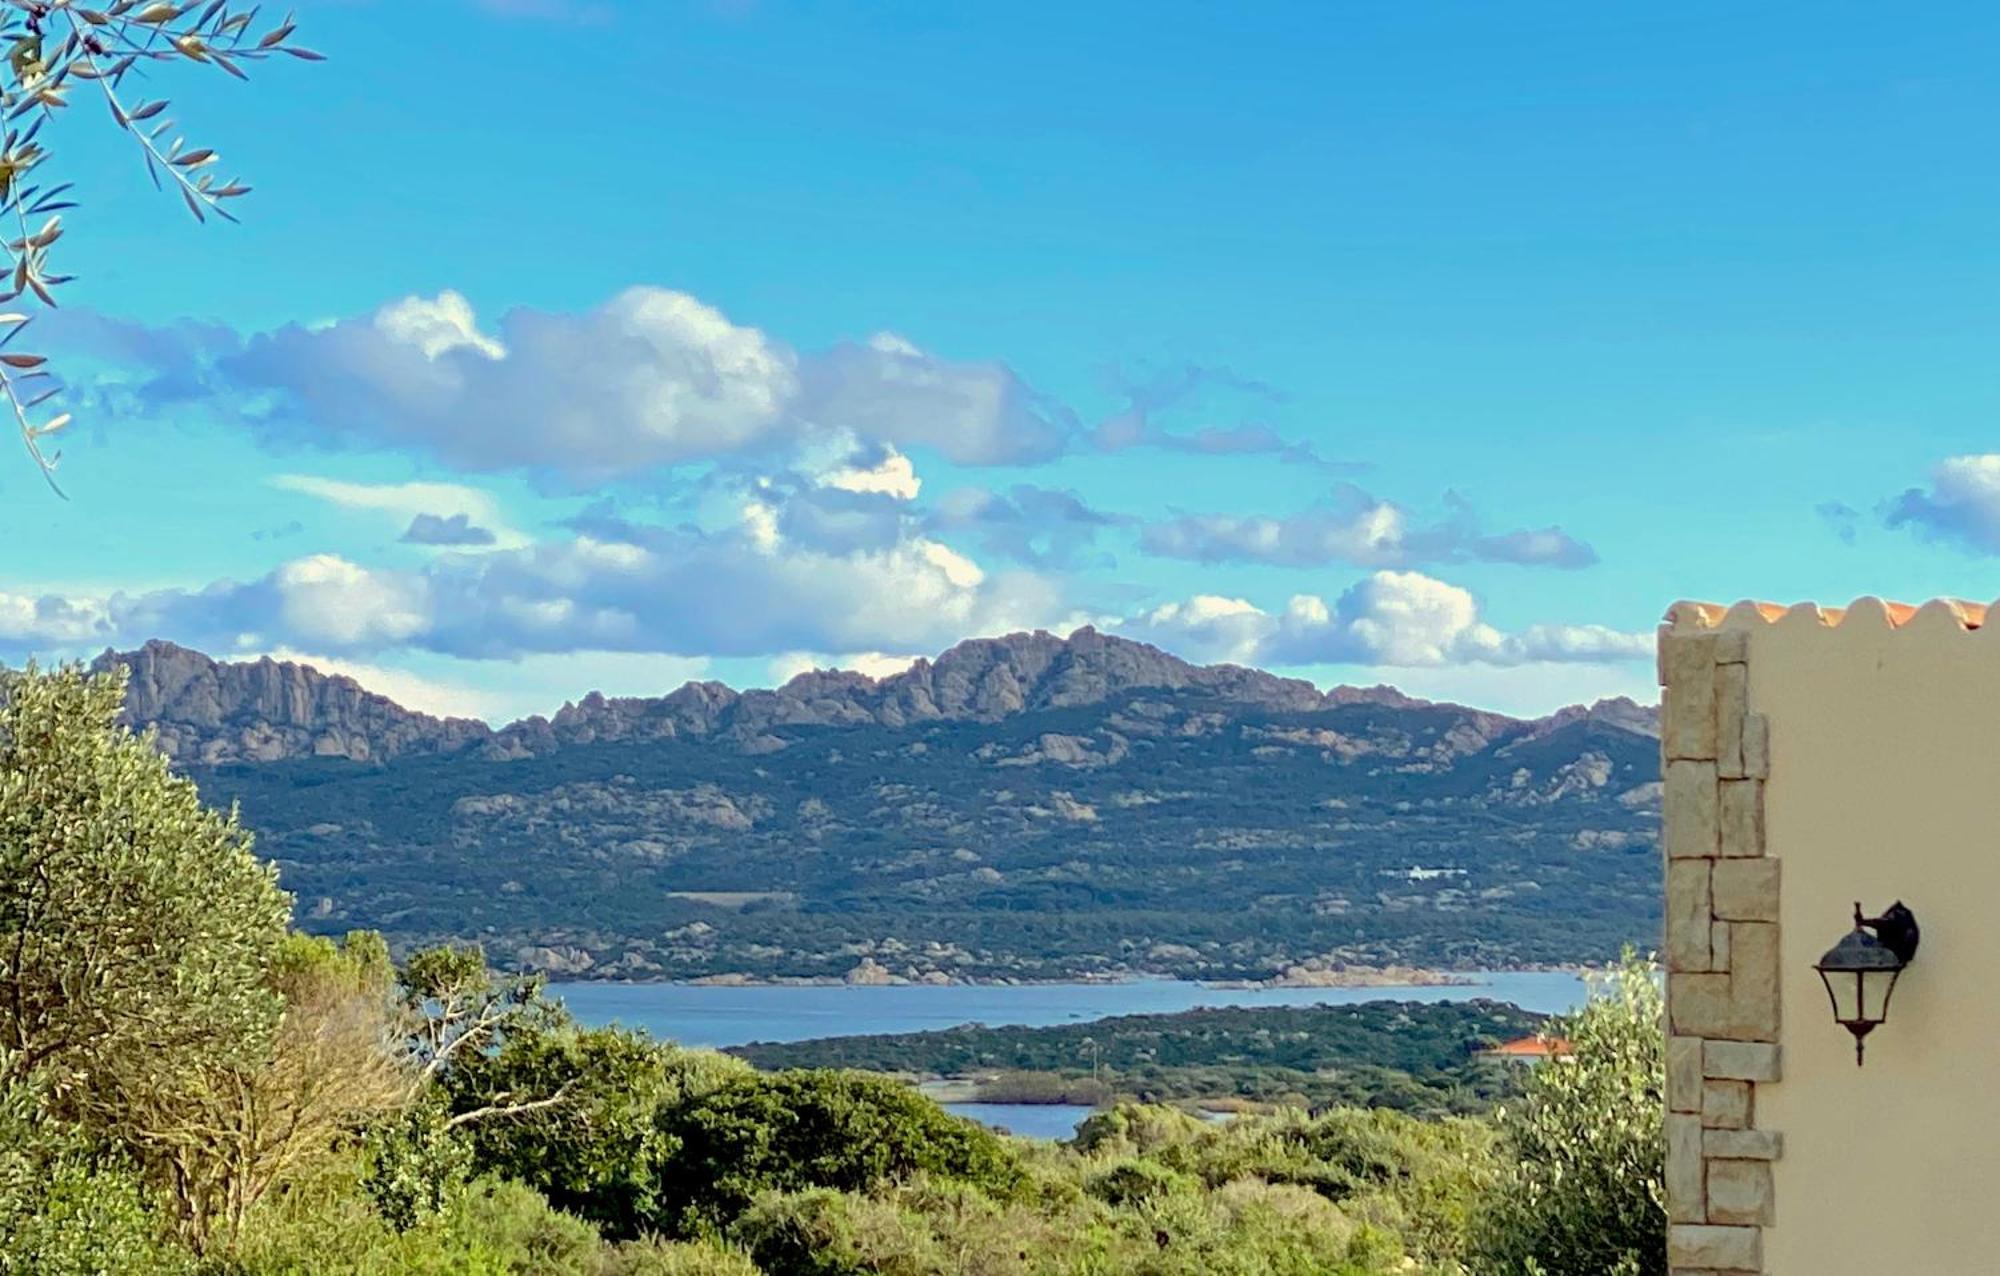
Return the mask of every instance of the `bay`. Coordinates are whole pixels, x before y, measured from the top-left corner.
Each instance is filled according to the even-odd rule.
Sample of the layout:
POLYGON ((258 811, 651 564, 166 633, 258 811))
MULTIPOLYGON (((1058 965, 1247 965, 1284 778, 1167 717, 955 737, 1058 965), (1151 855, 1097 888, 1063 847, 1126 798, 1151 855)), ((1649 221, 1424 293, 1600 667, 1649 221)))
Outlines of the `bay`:
POLYGON ((563 982, 549 987, 579 1021, 592 1027, 616 1023, 690 1046, 724 1047, 757 1041, 782 1042, 836 1036, 935 1030, 974 1022, 990 1026, 1048 1026, 1132 1014, 1166 1013, 1199 1007, 1341 1005, 1383 1000, 1434 1002, 1489 998, 1543 1013, 1564 1013, 1583 1003, 1587 988, 1579 975, 1560 971, 1473 972, 1465 985, 1336 988, 1235 988, 1172 980, 1138 980, 1116 983, 994 985, 780 985, 728 986, 667 983, 563 982))
MULTIPOLYGON (((1488 998, 1546 1014, 1563 1014, 1583 1004, 1588 990, 1583 978, 1571 972, 1472 972, 1466 984, 1337 988, 1239 988, 1170 980, 1139 980, 1116 983, 995 985, 766 985, 742 986, 584 981, 551 984, 550 990, 587 1026, 622 1025, 690 1046, 722 1047, 758 1041, 782 1042, 836 1036, 935 1030, 975 1021, 990 1026, 1048 1026, 1132 1014, 1167 1013, 1200 1007, 1344 1005, 1383 1000, 1439 1002, 1488 998)), ((1066 1140, 1094 1109, 1082 1105, 974 1103, 942 1104, 949 1111, 1016 1135, 1066 1140)))

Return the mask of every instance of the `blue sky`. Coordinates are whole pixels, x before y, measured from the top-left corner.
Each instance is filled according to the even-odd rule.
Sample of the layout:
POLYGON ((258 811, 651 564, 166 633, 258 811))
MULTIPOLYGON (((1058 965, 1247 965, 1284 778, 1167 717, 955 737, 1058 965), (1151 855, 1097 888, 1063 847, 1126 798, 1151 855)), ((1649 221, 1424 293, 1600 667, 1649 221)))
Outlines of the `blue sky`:
POLYGON ((513 0, 301 3, 301 35, 331 60, 266 66, 249 85, 195 73, 164 82, 188 128, 254 185, 239 227, 196 227, 149 187, 128 144, 90 109, 57 121, 58 155, 85 197, 62 244, 79 279, 42 335, 72 388, 64 503, 23 462, 0 474, 0 659, 73 656, 161 635, 224 655, 309 657, 427 708, 500 718, 550 709, 588 689, 655 694, 692 675, 760 685, 818 663, 883 671, 967 635, 1092 623, 1183 652, 1527 712, 1612 693, 1651 697, 1650 629, 1673 598, 1991 597, 1999 547, 2000 173, 1987 156, 2000 102, 1988 65, 2000 18, 1984 7, 1372 4, 975 6, 513 0))

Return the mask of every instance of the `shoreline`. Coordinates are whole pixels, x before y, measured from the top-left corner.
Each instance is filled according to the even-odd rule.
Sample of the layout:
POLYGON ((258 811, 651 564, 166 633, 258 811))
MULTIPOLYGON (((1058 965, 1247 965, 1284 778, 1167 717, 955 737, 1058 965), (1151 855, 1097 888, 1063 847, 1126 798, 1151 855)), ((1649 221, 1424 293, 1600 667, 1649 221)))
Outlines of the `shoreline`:
POLYGON ((1050 978, 1025 978, 1006 976, 916 978, 890 976, 885 979, 852 980, 843 976, 753 975, 735 972, 683 978, 592 977, 586 972, 565 973, 539 972, 550 985, 651 986, 751 988, 764 987, 866 988, 1036 987, 1117 986, 1146 983, 1192 984, 1215 989, 1253 991, 1313 989, 1476 987, 1486 982, 1479 976, 1556 973, 1583 976, 1603 969, 1601 964, 1563 963, 1456 970, 1416 967, 1350 968, 1337 971, 1288 973, 1265 979, 1193 977, 1160 972, 1131 972, 1114 975, 1081 974, 1050 978))

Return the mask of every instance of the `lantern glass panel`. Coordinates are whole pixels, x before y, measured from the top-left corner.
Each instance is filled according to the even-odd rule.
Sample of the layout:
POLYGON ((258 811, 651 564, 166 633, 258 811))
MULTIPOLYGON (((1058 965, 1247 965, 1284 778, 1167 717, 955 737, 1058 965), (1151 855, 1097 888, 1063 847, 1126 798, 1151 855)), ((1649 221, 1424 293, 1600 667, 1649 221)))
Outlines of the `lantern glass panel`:
POLYGON ((1859 977, 1861 984, 1860 994, 1862 1017, 1871 1022, 1880 1023, 1887 1020, 1889 1002, 1899 974, 1896 970, 1869 971, 1859 977))
POLYGON ((1844 1023, 1854 1022, 1859 1019, 1862 1006, 1862 976, 1854 972, 1824 972, 1823 978, 1832 999, 1835 1020, 1844 1023))

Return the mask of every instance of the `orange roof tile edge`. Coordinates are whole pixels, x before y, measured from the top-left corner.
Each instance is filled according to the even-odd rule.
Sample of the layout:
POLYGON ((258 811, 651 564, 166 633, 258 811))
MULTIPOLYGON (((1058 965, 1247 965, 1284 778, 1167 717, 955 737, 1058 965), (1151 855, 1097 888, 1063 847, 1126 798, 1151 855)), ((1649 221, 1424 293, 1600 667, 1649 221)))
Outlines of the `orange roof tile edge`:
POLYGON ((1669 608, 1664 619, 1672 626, 1711 630, 1777 623, 1788 618, 1806 619, 1828 627, 1860 622, 1879 623, 1894 630, 1918 624, 1928 627, 1942 624, 1968 631, 1983 628, 1989 606, 1958 599, 1933 599, 1919 606, 1865 596, 1844 607, 1825 607, 1809 602, 1787 606, 1770 602, 1746 600, 1727 606, 1710 602, 1683 600, 1669 608))
POLYGON ((1573 1048, 1570 1042, 1561 1038, 1545 1039, 1537 1037, 1526 1037, 1507 1042, 1487 1049, 1481 1053, 1492 1055, 1537 1056, 1572 1053, 1573 1048))

